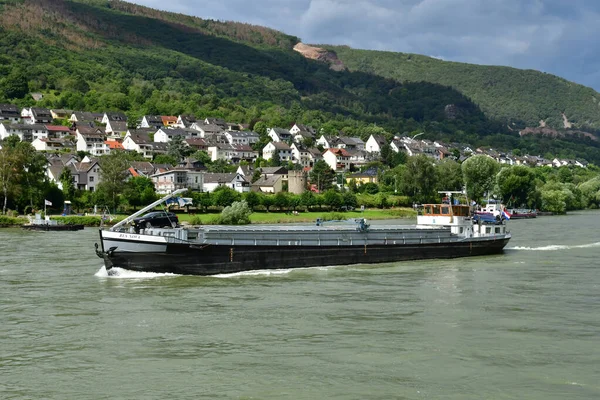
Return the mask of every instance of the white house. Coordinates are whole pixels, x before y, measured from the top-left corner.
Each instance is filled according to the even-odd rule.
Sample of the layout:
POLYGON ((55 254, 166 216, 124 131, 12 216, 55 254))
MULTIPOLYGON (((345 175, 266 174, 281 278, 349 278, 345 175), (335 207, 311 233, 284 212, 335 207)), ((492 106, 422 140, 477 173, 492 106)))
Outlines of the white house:
POLYGON ((20 141, 31 142, 38 138, 48 138, 48 131, 45 125, 37 124, 0 124, 0 139, 5 139, 10 136, 14 135, 19 137, 20 141))
POLYGON ((316 133, 315 129, 310 126, 305 125, 301 124, 295 123, 292 128, 290 128, 289 132, 293 135, 294 135, 300 132, 305 132, 312 135, 312 137, 314 137, 316 133))
POLYGON ((370 135, 370 136, 366 143, 365 144, 365 150, 370 153, 379 153, 381 152, 381 148, 386 144, 386 141, 384 137, 380 135, 370 135))
POLYGON ((331 148, 332 147, 336 147, 338 141, 337 138, 333 137, 328 137, 324 135, 322 135, 317 139, 316 144, 317 146, 321 146, 325 149, 331 148))
POLYGON ((33 140, 32 145, 37 151, 50 151, 73 150, 75 147, 75 143, 71 140, 59 138, 37 138, 33 140))
POLYGON ((200 132, 200 138, 208 138, 222 133, 225 130, 221 126, 214 124, 206 124, 202 121, 198 122, 194 122, 189 128, 200 132))
POLYGON ((248 181, 244 177, 244 176, 238 173, 204 173, 204 184, 203 191, 208 192, 214 191, 217 187, 221 186, 225 186, 235 190, 241 193, 250 191, 250 185, 248 181))
POLYGON ((220 143, 216 143, 218 144, 208 145, 207 152, 211 158, 211 161, 222 160, 231 160, 235 154, 235 150, 232 145, 228 144, 220 143))
POLYGON ((146 159, 152 159, 154 154, 166 154, 166 143, 152 142, 149 135, 154 133, 154 129, 139 129, 137 130, 129 130, 125 136, 122 143, 124 150, 135 151, 142 154, 146 159))
POLYGON ((22 121, 26 124, 48 124, 52 122, 52 115, 49 109, 36 107, 26 108, 22 109, 21 114, 22 121))
POLYGON ((262 150, 263 157, 265 160, 269 160, 273 157, 276 152, 279 156, 280 161, 285 162, 292 160, 292 154, 290 146, 283 142, 269 142, 262 150))
POLYGON ((322 155, 320 151, 316 148, 308 148, 297 143, 293 143, 291 146, 292 158, 292 162, 302 165, 304 167, 312 167, 317 160, 322 159, 322 155))
POLYGON ((100 123, 107 125, 111 122, 123 122, 127 123, 127 117, 124 113, 118 112, 108 112, 104 113, 100 123))
POLYGON ((201 191, 203 190, 204 176, 203 172, 184 169, 174 169, 150 175, 153 182, 157 193, 160 194, 168 194, 178 189, 187 188, 191 190, 201 191))
POLYGON ((83 133, 77 132, 77 151, 83 151, 88 152, 94 156, 98 156, 110 153, 110 148, 108 144, 106 144, 106 135, 102 133, 83 133))
POLYGON ((271 128, 268 133, 268 136, 271 138, 273 142, 280 142, 289 141, 292 139, 292 135, 289 130, 281 128, 271 128))
POLYGON ((176 136, 181 136, 185 139, 190 139, 199 136, 199 132, 195 130, 187 128, 160 128, 154 135, 154 142, 159 142, 166 143, 172 140, 176 136))
POLYGON ((238 144, 253 145, 251 144, 257 143, 260 139, 259 134, 255 132, 245 131, 228 131, 224 133, 224 135, 228 142, 233 145, 238 144))
POLYGON ((347 150, 338 148, 330 148, 325 151, 323 155, 323 159, 330 167, 334 171, 338 171, 349 170, 351 162, 350 159, 351 155, 347 150))
POLYGON ((142 128, 146 128, 159 129, 163 127, 163 121, 161 116, 157 115, 144 115, 141 120, 139 127, 142 128))

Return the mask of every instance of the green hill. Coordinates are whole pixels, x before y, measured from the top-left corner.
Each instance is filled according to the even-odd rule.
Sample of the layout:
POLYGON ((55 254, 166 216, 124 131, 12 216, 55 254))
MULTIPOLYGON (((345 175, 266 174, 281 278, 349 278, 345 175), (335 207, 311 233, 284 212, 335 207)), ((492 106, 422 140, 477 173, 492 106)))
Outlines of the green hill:
POLYGON ((520 128, 524 124, 535 128, 543 119, 549 127, 565 128, 563 114, 574 127, 600 129, 600 93, 590 88, 574 83, 553 75, 533 70, 522 70, 508 67, 475 65, 471 64, 444 61, 434 58, 413 54, 363 50, 357 50, 342 46, 322 46, 335 52, 344 65, 350 70, 371 73, 400 81, 419 82, 423 81, 449 86, 459 91, 474 101, 488 116, 516 123, 520 128))
MULTIPOLYGON (((508 129, 503 121, 486 115, 469 97, 449 85, 429 82, 400 82, 397 77, 383 77, 372 71, 353 70, 332 71, 326 63, 307 59, 292 49, 299 39, 267 28, 238 23, 213 21, 155 10, 120 1, 96 0, 0 0, 0 102, 91 111, 123 111, 133 118, 145 114, 212 116, 252 125, 261 120, 268 126, 290 126, 295 122, 310 124, 326 133, 341 131, 366 138, 370 133, 384 130, 389 135, 426 131, 426 137, 508 149, 518 148, 529 154, 549 154, 600 162, 600 146, 596 140, 566 135, 559 138, 528 136, 521 139, 516 130, 508 129), (45 96, 36 104, 28 92, 40 92, 45 96)), ((337 49, 342 57, 344 49, 337 49)))

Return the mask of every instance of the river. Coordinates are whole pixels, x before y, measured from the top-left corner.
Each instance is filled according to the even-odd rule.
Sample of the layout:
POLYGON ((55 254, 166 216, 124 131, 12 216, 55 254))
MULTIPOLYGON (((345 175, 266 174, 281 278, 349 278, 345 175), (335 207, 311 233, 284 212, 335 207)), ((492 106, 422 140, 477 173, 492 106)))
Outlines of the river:
POLYGON ((98 233, 94 228, 78 232, 27 232, 16 229, 0 229, 0 398, 5 399, 499 399, 600 399, 600 264, 599 211, 585 211, 563 216, 510 221, 513 238, 502 256, 247 273, 216 277, 185 277, 121 272, 119 276, 109 277, 92 249, 98 233))

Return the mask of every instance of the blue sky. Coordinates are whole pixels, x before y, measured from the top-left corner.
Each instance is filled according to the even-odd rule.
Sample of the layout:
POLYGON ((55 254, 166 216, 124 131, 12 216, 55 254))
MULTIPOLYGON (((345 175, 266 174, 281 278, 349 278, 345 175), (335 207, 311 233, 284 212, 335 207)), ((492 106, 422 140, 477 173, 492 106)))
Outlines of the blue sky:
POLYGON ((408 52, 437 57, 446 60, 479 64, 512 66, 517 68, 534 69, 557 75, 600 91, 600 1, 596 0, 252 0, 169 0, 133 0, 137 4, 209 19, 240 21, 270 27, 299 37, 306 44, 345 44, 354 48, 408 52))

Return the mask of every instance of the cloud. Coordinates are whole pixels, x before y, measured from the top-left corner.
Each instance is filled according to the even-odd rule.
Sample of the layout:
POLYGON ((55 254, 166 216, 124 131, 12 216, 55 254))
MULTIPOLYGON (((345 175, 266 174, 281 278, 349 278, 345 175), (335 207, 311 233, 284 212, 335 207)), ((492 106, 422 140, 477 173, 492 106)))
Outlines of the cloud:
POLYGON ((555 74, 600 90, 600 54, 596 40, 600 32, 600 3, 595 0, 527 0, 265 0, 207 0, 201 3, 190 0, 173 0, 168 3, 158 0, 135 0, 136 3, 205 18, 241 21, 270 27, 300 37, 305 43, 320 44, 344 44, 356 48, 428 54, 447 60, 493 65, 500 65, 536 69, 555 74))

